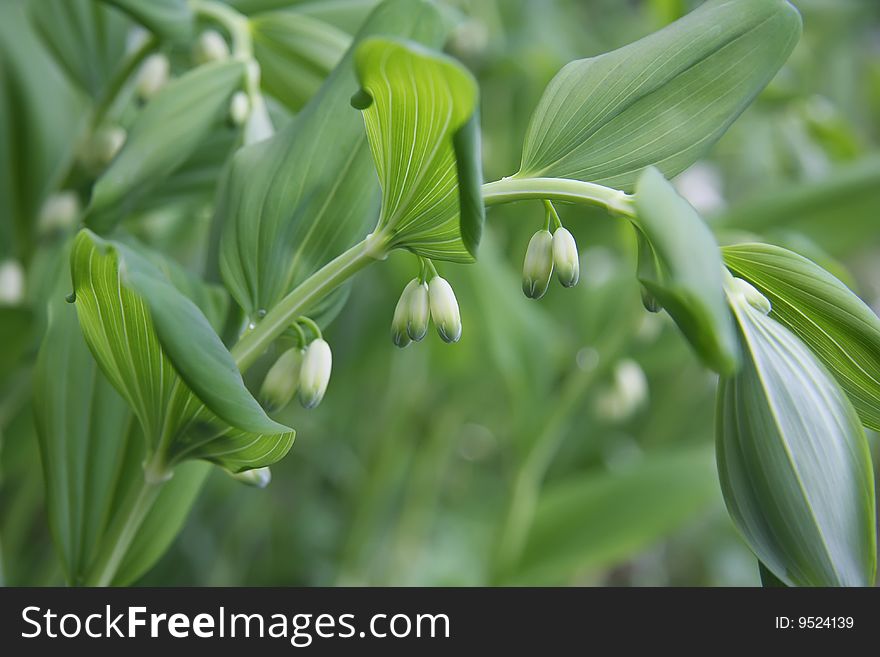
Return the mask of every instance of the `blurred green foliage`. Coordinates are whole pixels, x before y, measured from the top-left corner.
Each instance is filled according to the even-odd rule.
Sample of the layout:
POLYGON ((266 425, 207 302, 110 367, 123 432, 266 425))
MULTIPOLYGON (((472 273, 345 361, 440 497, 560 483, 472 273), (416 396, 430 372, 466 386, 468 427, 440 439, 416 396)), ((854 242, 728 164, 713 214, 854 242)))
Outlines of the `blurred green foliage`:
MULTIPOLYGON (((359 275, 345 308, 326 333, 334 348, 334 374, 324 403, 312 412, 289 406, 276 419, 297 428, 297 443, 264 490, 247 488, 218 472, 211 474, 179 538, 141 583, 159 585, 470 585, 487 584, 752 585, 759 583, 758 566, 734 531, 723 507, 711 454, 715 380, 689 351, 668 316, 645 314, 635 279, 636 246, 629 232, 598 210, 557 206, 582 248, 581 283, 571 291, 554 286, 539 304, 520 292, 519 269, 526 244, 544 217, 540 203, 525 202, 491 209, 477 264, 443 266, 460 299, 465 333, 454 347, 431 339, 400 352, 390 343, 389 324, 399 292, 413 275, 412 259, 399 254, 359 275)), ((875 311, 880 303, 880 5, 874 0, 794 0, 804 17, 805 34, 789 63, 706 159, 674 181, 728 243, 754 236, 801 251, 847 279, 875 311)), ((47 528, 37 445, 29 400, 30 360, 42 327, 56 241, 26 227, 67 170, 90 96, 100 98, 118 43, 72 55, 69 40, 51 38, 64 19, 34 2, 4 2, 0 16, 0 259, 14 257, 25 264, 34 343, 0 363, 0 543, 3 584, 59 584, 61 576, 47 528)), ((698 4, 685 0, 449 0, 461 20, 447 49, 466 63, 480 82, 485 178, 491 180, 516 172, 527 122, 548 80, 568 61, 614 49, 661 27, 698 4)), ((160 206, 153 196, 136 208, 126 222, 143 240, 198 271, 217 161, 230 144, 220 133, 171 180, 177 201, 160 206)), ((230 3, 251 14, 289 6, 351 33, 373 2, 353 0, 291 3, 287 0, 235 0, 230 3)), ((246 379, 257 391, 264 369, 255 368, 246 379)), ((109 19, 125 21, 114 9, 100 9, 109 19)), ((75 185, 79 175, 73 167, 66 182, 75 185)), ((275 104, 280 122, 289 115, 275 104)))

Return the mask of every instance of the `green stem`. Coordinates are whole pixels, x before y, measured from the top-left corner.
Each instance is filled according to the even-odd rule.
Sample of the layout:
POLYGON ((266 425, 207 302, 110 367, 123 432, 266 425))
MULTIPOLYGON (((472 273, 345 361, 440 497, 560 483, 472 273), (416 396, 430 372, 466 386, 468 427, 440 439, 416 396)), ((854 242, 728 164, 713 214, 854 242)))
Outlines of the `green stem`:
POLYGON ((488 206, 522 200, 549 200, 591 204, 604 207, 612 213, 634 218, 633 197, 622 191, 593 183, 584 182, 577 180, 558 178, 520 178, 510 177, 484 184, 482 190, 484 204, 488 206))
POLYGON ((93 112, 90 124, 90 134, 94 132, 106 118, 115 104, 123 88, 144 60, 158 45, 158 41, 154 35, 144 41, 136 50, 131 53, 122 66, 111 79, 101 96, 93 112))
POLYGON ((271 344, 289 326, 311 305, 320 300, 357 272, 369 264, 378 260, 383 260, 387 255, 387 240, 384 234, 376 233, 371 235, 345 252, 317 271, 276 304, 254 328, 245 333, 231 351, 233 358, 242 372, 252 365, 271 344))
POLYGON ((135 496, 126 513, 120 514, 110 526, 102 548, 86 575, 83 583, 87 586, 107 586, 111 585, 125 556, 142 524, 153 505, 165 480, 155 480, 145 477, 140 489, 135 496))
POLYGON ((253 56, 253 45, 249 21, 245 16, 228 5, 214 0, 189 0, 189 5, 193 12, 210 19, 223 26, 229 33, 232 40, 232 52, 235 57, 244 60, 251 60, 253 56))

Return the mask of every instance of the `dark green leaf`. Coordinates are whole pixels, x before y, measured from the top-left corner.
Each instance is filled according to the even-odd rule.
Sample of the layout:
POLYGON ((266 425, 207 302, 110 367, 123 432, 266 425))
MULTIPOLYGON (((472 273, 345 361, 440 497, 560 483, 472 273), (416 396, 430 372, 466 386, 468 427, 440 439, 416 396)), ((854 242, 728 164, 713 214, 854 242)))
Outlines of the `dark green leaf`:
POLYGON ((36 343, 34 332, 36 323, 34 314, 30 309, 23 307, 8 307, 0 305, 0 356, 0 381, 3 381, 6 376, 20 361, 30 347, 36 343))
POLYGON ((848 395, 864 425, 875 430, 880 430, 880 320, 872 310, 840 281, 815 263, 791 251, 767 244, 744 244, 723 248, 725 263, 735 274, 751 283, 772 302, 771 315, 801 339, 823 363, 848 395))
POLYGON ((723 266, 719 249, 711 232, 696 212, 673 188, 656 169, 649 168, 639 177, 635 200, 636 214, 635 224, 650 247, 652 258, 643 247, 640 257, 639 280, 650 295, 668 312, 705 363, 716 371, 729 374, 737 367, 737 345, 734 329, 724 296, 722 281, 723 266))
POLYGON ((865 586, 873 584, 876 567, 875 510, 873 474, 867 442, 858 417, 843 391, 807 347, 784 326, 750 306, 740 294, 730 297, 741 332, 744 356, 742 367, 735 377, 721 382, 718 393, 717 428, 717 459, 722 488, 729 513, 755 554, 776 577, 788 586, 865 586))
POLYGON ((135 122, 121 151, 98 180, 93 189, 86 222, 91 228, 103 232, 109 230, 133 207, 137 197, 145 195, 188 159, 203 141, 227 119, 231 95, 242 86, 245 66, 241 61, 229 60, 200 66, 168 84, 149 102, 135 122))
POLYGON ((783 65, 801 35, 800 14, 785 0, 710 0, 691 13, 663 29, 621 49, 595 57, 571 62, 552 80, 534 114, 524 144, 521 169, 517 176, 573 178, 631 190, 643 168, 654 165, 670 178, 694 163, 726 130, 783 65))

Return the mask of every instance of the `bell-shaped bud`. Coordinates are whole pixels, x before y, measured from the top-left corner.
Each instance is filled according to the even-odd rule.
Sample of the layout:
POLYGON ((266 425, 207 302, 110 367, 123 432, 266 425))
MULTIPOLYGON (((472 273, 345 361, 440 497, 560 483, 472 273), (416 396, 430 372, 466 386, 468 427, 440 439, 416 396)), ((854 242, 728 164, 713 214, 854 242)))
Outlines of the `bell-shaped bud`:
POLYGON ((14 260, 5 260, 0 263, 0 305, 17 305, 24 299, 25 287, 25 281, 24 270, 18 261, 14 260))
POLYGON ((542 230, 535 233, 529 243, 526 253, 523 268, 523 291, 528 298, 539 299, 544 296, 548 288, 553 269, 553 237, 548 230, 542 230))
POLYGON ((430 315, 429 293, 427 285, 416 278, 410 281, 403 291, 396 307, 392 323, 392 338, 396 346, 404 348, 412 341, 419 341, 423 339, 427 332, 430 315))
POLYGON ((231 123, 235 126, 242 126, 247 120, 251 111, 251 102, 247 95, 244 91, 237 91, 232 97, 230 101, 229 116, 231 123))
POLYGON ((229 58, 230 54, 229 46, 221 34, 215 30, 209 29, 201 33, 193 49, 193 59, 196 64, 200 65, 216 61, 221 61, 229 58))
POLYGON ((81 211, 81 205, 78 195, 72 190, 63 190, 49 196, 41 207, 38 222, 39 229, 42 234, 50 234, 70 228, 76 223, 81 211))
POLYGON ((448 343, 455 343, 461 338, 462 329, 459 306, 454 293, 449 283, 440 276, 434 276, 429 282, 428 286, 430 313, 433 321, 441 338, 448 343))
POLYGON ((306 349, 302 364, 300 376, 299 398, 302 405, 308 409, 313 408, 319 404, 325 394, 330 378, 332 366, 332 355, 329 343, 319 338, 310 343, 306 349))
POLYGON ((116 156, 124 145, 127 138, 127 134, 126 130, 119 126, 113 125, 107 125, 98 129, 93 136, 92 141, 92 161, 97 167, 102 168, 108 165, 116 156))
POLYGON ((139 97, 143 100, 148 100, 155 96, 162 87, 168 82, 170 75, 170 62, 167 56, 160 54, 153 54, 146 58, 141 67, 137 80, 136 87, 136 91, 139 97))
POLYGON ((552 241, 552 260, 560 283, 565 287, 573 287, 579 281, 579 256, 575 240, 571 233, 565 228, 560 226, 553 234, 552 241))
POLYGON ((729 283, 731 293, 741 295, 750 306, 765 315, 769 314, 772 308, 771 303, 764 295, 748 282, 740 278, 734 277, 729 283))
POLYGON ((252 486, 258 488, 266 488, 271 481, 271 471, 269 467, 261 467, 237 473, 230 473, 233 479, 245 485, 252 486))
POLYGON ((261 401, 270 410, 275 410, 285 407, 296 393, 299 386, 303 357, 303 351, 298 348, 292 348, 282 353, 266 374, 260 392, 261 401))

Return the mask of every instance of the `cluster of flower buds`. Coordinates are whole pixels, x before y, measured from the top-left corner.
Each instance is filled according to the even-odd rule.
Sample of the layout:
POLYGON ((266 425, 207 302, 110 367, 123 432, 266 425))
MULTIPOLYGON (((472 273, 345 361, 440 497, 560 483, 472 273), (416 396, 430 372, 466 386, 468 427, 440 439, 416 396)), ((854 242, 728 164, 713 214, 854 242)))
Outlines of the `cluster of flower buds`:
POLYGON ((170 62, 167 56, 158 52, 146 58, 142 65, 137 78, 136 87, 136 92, 139 98, 144 101, 148 101, 152 98, 166 85, 170 78, 170 62))
POLYGON ((418 277, 409 282, 402 293, 395 310, 392 322, 392 339, 395 345, 402 348, 414 341, 418 342, 427 335, 429 319, 433 321, 440 337, 447 343, 455 343, 460 339, 462 331, 460 312, 456 297, 448 281, 435 274, 427 283, 418 277))
POLYGON ((218 61, 222 61, 229 58, 230 52, 227 42, 219 32, 212 29, 202 31, 193 49, 193 59, 196 64, 200 65, 218 61))
POLYGON ((287 350, 276 361, 265 376, 260 392, 260 396, 265 406, 271 410, 275 410, 285 407, 298 392, 299 400, 302 406, 308 409, 314 408, 322 401, 328 385, 332 368, 332 354, 329 344, 321 338, 314 340, 303 349, 296 347, 287 350))
POLYGON ((546 293, 555 267, 559 282, 565 287, 573 287, 579 280, 579 258, 576 243, 571 233, 560 225, 552 233, 546 228, 536 232, 530 240, 526 253, 523 268, 523 291, 526 296, 533 299, 540 299, 546 293))

